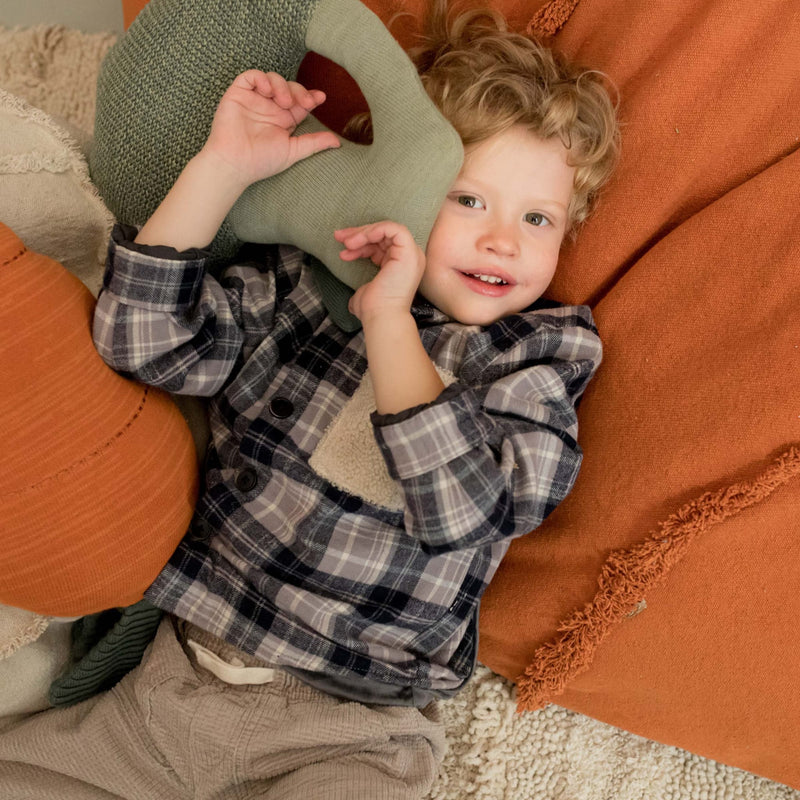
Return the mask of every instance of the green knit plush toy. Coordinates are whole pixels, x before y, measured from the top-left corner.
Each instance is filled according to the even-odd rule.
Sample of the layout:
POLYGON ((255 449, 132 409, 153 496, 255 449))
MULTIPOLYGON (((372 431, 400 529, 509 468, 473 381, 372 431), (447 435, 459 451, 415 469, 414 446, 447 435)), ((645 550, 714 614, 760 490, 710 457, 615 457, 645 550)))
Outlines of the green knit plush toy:
MULTIPOLYGON (((371 110, 374 132, 371 146, 343 141, 340 149, 320 153, 269 179, 253 184, 238 200, 211 246, 220 257, 230 256, 242 241, 292 243, 320 260, 339 281, 323 276, 321 284, 329 309, 345 300, 335 292, 338 281, 354 289, 373 277, 376 269, 368 260, 346 263, 339 258, 340 245, 332 238, 334 229, 390 218, 406 225, 423 249, 445 194, 460 169, 464 154, 459 137, 428 98, 412 63, 376 15, 356 0, 151 0, 106 58, 99 77, 94 145, 90 160, 92 179, 118 221, 140 225, 151 215, 187 163, 204 145, 218 101, 235 76, 248 68, 275 71, 292 80, 306 52, 312 50, 343 66, 358 84, 371 110)), ((311 115, 298 128, 298 133, 325 128, 311 115)))

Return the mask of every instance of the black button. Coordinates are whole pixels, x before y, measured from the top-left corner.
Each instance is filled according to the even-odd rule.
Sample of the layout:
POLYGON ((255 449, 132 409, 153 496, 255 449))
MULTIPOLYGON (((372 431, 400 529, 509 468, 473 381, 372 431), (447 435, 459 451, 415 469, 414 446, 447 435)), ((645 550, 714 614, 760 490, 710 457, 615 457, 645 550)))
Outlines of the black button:
POLYGON ((258 484, 258 477, 256 471, 253 469, 248 467, 241 470, 237 475, 235 479, 236 488, 241 492, 246 493, 251 491, 258 484))
POLYGON ((287 418, 293 413, 294 409, 292 402, 285 398, 281 397, 274 397, 269 404, 269 412, 275 417, 281 419, 287 418))
POLYGON ((190 531, 190 537, 193 541, 206 542, 212 538, 213 530, 211 524, 202 518, 198 518, 193 521, 190 531))

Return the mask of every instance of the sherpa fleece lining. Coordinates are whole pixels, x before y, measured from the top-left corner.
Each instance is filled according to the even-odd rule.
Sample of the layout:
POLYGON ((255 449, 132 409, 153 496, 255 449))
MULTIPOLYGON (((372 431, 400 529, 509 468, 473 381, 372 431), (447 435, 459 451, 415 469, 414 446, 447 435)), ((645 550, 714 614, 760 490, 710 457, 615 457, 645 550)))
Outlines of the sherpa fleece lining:
MULTIPOLYGON (((309 461, 310 466, 321 476, 338 488, 360 497, 370 503, 396 511, 403 510, 403 496, 399 487, 391 477, 374 435, 370 415, 376 408, 373 384, 368 370, 360 385, 327 429, 309 461)), ((446 387, 456 381, 455 375, 449 371, 436 367, 438 373, 446 387)))

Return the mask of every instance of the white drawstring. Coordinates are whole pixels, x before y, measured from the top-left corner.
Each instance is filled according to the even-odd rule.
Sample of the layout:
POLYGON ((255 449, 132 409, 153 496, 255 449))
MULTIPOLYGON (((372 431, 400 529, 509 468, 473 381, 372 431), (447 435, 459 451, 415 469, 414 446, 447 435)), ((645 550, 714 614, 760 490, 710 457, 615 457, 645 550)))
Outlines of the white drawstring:
POLYGON ((239 659, 234 657, 231 662, 227 662, 219 656, 191 639, 186 642, 194 653, 199 664, 224 682, 234 685, 258 685, 273 682, 275 669, 263 667, 248 667, 239 659))

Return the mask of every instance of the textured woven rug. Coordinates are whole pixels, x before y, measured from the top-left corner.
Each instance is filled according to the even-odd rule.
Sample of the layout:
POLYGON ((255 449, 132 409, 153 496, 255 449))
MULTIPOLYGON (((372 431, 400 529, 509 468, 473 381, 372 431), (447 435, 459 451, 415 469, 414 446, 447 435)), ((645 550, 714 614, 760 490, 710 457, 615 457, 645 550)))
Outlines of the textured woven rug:
MULTIPOLYGON (((440 705, 448 730, 450 746, 442 771, 429 800, 739 800, 800 800, 800 792, 674 748, 658 744, 555 706, 533 713, 516 715, 512 685, 481 666, 470 684, 459 696, 440 705)), ((94 115, 95 81, 101 60, 116 38, 111 34, 86 34, 55 25, 24 29, 0 29, 0 86, 69 125, 77 136, 89 137, 94 115)))

